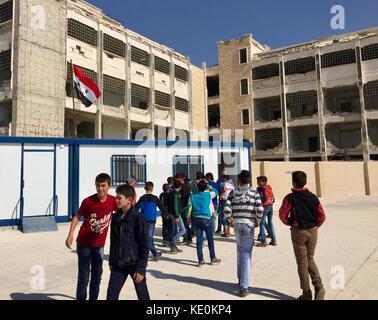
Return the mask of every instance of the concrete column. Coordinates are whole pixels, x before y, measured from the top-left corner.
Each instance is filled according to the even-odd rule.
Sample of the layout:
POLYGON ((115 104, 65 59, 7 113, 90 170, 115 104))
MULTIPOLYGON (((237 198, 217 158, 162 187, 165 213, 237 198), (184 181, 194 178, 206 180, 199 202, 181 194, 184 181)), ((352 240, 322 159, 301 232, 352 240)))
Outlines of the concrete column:
POLYGON ((357 81, 359 92, 360 103, 361 117, 361 129, 363 149, 363 158, 365 162, 370 161, 370 145, 369 147, 370 141, 368 132, 368 128, 367 119, 365 105, 363 85, 364 83, 363 79, 362 64, 361 50, 360 45, 360 41, 355 49, 356 51, 357 78, 358 77, 357 81))
POLYGON ((192 78, 192 70, 189 56, 187 56, 188 64, 187 62, 188 76, 188 84, 187 82, 188 90, 188 112, 189 122, 188 131, 189 131, 187 139, 190 140, 191 140, 193 125, 193 117, 192 98, 193 100, 192 93, 192 87, 193 83, 192 78))
MULTIPOLYGON (((101 30, 100 29, 100 23, 98 23, 98 31, 97 36, 98 34, 97 49, 97 83, 100 90, 103 93, 103 31, 101 30)), ((96 103, 97 111, 96 109, 95 128, 95 138, 97 139, 101 139, 102 137, 102 118, 103 98, 103 94, 102 94, 100 98, 96 103)))
POLYGON ((124 108, 125 112, 124 127, 124 132, 123 134, 125 139, 130 140, 131 138, 131 121, 130 117, 131 99, 131 75, 130 77, 131 71, 131 47, 129 39, 129 37, 126 33, 125 55, 125 91, 124 108))
POLYGON ((170 55, 170 85, 171 99, 170 118, 171 121, 170 132, 168 139, 169 140, 175 140, 176 133, 175 130, 175 92, 176 94, 175 87, 175 68, 172 55, 170 55))
POLYGON ((322 161, 328 161, 327 154, 327 147, 325 130, 324 111, 324 94, 322 86, 321 62, 320 53, 320 48, 315 56, 316 74, 317 90, 318 112, 319 137, 321 157, 322 161))
POLYGON ((155 140, 155 76, 154 78, 155 68, 154 54, 153 52, 151 44, 149 47, 151 49, 149 50, 150 56, 150 94, 149 113, 151 118, 150 127, 150 133, 148 138, 151 140, 155 140))
POLYGON ((281 57, 281 59, 279 63, 280 69, 280 88, 281 106, 282 128, 282 133, 284 152, 284 159, 285 161, 289 161, 289 151, 288 130, 287 117, 286 96, 285 74, 284 61, 284 57, 281 57))

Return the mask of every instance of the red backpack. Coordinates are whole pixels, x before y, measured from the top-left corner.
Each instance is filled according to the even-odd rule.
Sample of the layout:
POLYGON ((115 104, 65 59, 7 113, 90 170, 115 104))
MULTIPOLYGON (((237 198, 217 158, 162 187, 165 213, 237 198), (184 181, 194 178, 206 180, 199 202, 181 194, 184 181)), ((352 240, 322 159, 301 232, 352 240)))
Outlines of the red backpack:
POLYGON ((272 187, 270 185, 266 185, 263 187, 265 192, 266 200, 262 203, 265 208, 265 206, 274 205, 272 204, 276 201, 275 200, 273 193, 272 187))

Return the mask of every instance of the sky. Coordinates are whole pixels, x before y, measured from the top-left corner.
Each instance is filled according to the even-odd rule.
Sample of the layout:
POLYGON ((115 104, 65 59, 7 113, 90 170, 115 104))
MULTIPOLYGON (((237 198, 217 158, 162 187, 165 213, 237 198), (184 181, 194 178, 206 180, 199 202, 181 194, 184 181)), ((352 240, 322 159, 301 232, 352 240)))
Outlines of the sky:
POLYGON ((107 15, 120 22, 127 28, 174 49, 185 56, 189 56, 192 63, 199 67, 203 61, 209 66, 218 64, 217 47, 217 42, 234 38, 238 38, 249 33, 259 42, 267 45, 272 49, 313 40, 321 37, 346 33, 367 28, 378 27, 378 0, 346 0, 342 1, 318 0, 263 0, 259 1, 251 0, 193 0, 189 1, 177 0, 90 0, 87 1, 103 10, 107 15), (344 29, 332 29, 331 20, 335 21, 337 12, 331 13, 331 8, 336 5, 341 5, 345 13, 345 22, 344 29))

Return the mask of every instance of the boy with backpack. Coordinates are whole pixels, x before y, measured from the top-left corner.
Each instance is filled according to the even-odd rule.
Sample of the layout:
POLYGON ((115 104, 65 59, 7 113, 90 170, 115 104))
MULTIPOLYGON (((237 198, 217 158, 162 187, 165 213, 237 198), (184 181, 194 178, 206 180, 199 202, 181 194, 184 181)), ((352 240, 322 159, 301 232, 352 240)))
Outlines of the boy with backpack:
POLYGON ((257 179, 258 189, 257 187, 257 192, 259 192, 263 207, 264 207, 264 212, 259 226, 260 228, 260 232, 258 238, 261 242, 255 246, 260 247, 266 247, 267 245, 265 229, 267 229, 268 234, 271 239, 270 245, 275 246, 277 245, 275 232, 274 227, 272 222, 273 214, 273 205, 275 201, 272 188, 271 186, 267 184, 268 180, 266 176, 259 176, 257 179))
POLYGON ((279 211, 279 219, 286 225, 291 226, 291 236, 298 269, 298 273, 300 280, 300 284, 303 294, 297 298, 300 300, 312 300, 312 294, 309 282, 309 276, 311 277, 312 283, 315 289, 315 300, 324 300, 325 292, 318 269, 314 260, 314 256, 318 235, 318 228, 324 223, 326 216, 322 206, 318 198, 305 187, 307 183, 307 176, 305 172, 299 171, 292 172, 292 193, 288 194, 284 199, 281 207, 279 211))

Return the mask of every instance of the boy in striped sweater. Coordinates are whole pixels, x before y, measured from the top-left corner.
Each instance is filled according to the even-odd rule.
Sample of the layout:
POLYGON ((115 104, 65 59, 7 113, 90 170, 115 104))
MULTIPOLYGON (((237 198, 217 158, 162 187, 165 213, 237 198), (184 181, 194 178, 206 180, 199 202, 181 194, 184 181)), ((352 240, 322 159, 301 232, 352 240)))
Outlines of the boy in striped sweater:
POLYGON ((248 296, 249 278, 254 240, 255 227, 257 227, 263 215, 264 208, 263 208, 259 193, 250 187, 251 181, 251 176, 250 172, 246 170, 242 170, 238 177, 239 186, 234 189, 230 194, 226 203, 224 211, 226 216, 232 216, 234 229, 237 246, 237 272, 239 288, 239 295, 242 297, 248 296))

